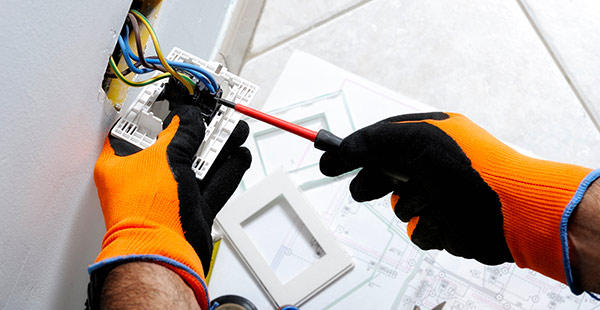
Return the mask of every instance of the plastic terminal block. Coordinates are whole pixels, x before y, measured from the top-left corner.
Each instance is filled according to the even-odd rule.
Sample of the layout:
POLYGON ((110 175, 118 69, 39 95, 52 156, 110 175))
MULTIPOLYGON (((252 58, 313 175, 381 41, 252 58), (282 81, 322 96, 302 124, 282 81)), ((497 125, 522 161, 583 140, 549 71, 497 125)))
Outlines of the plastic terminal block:
POLYGON ((162 81, 147 86, 143 88, 134 101, 118 121, 111 131, 111 134, 143 149, 152 145, 156 140, 157 136, 162 130, 162 120, 154 115, 151 109, 153 104, 162 91, 166 82, 162 81))
MULTIPOLYGON (((153 113, 153 105, 162 92, 167 82, 165 80, 145 86, 130 106, 126 109, 121 118, 113 128, 111 134, 143 149, 152 145, 156 140, 157 136, 162 130, 162 119, 153 113)), ((241 118, 240 114, 231 109, 220 105, 216 105, 217 110, 212 112, 210 121, 206 129, 205 137, 196 154, 191 167, 198 179, 202 180, 206 175, 235 127, 241 118)), ((221 97, 232 102, 250 106, 258 90, 258 86, 229 72, 223 65, 217 62, 208 62, 178 48, 174 48, 168 55, 167 59, 196 65, 211 73, 218 83, 222 92, 221 97)))

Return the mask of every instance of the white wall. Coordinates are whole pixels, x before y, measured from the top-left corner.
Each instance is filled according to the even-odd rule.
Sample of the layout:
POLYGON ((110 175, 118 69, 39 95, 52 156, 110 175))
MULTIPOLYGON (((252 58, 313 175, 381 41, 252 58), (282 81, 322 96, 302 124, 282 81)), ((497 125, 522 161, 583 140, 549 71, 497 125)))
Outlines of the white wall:
MULTIPOLYGON (((83 307, 88 277, 86 269, 98 252, 104 232, 104 224, 92 176, 94 164, 106 134, 117 115, 99 100, 99 88, 107 62, 125 18, 130 1, 102 0, 80 1, 43 1, 3 0, 0 11, 0 54, 4 78, 0 86, 2 109, 0 116, 0 199, 0 309, 79 309, 83 307)), ((213 57, 222 39, 223 25, 236 1, 174 0, 165 2, 160 12, 157 29, 163 50, 168 51, 176 45, 205 58, 213 57)))

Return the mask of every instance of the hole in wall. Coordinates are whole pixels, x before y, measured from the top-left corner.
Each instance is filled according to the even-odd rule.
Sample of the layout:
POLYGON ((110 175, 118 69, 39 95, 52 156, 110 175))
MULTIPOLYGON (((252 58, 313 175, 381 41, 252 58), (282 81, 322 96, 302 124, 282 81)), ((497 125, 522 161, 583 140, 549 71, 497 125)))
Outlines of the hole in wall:
MULTIPOLYGON (((107 64, 105 74, 101 86, 102 90, 106 93, 107 97, 113 102, 113 106, 118 107, 122 106, 123 103, 127 94, 128 86, 123 83, 113 76, 112 73, 109 62, 107 64)), ((151 24, 155 24, 157 16, 162 4, 162 0, 134 0, 128 10, 135 9, 148 18, 151 24)), ((127 66, 125 62, 122 58, 122 52, 117 40, 116 40, 112 55, 120 71, 124 70, 127 66)), ((145 47, 150 36, 144 26, 140 27, 141 32, 142 44, 145 47)), ((124 27, 127 20, 126 14, 121 31, 124 31, 124 27)), ((129 42, 135 52, 135 43, 132 41, 129 42)), ((131 78, 135 75, 131 74, 126 77, 131 78)), ((119 33, 120 35, 124 33, 119 33)))

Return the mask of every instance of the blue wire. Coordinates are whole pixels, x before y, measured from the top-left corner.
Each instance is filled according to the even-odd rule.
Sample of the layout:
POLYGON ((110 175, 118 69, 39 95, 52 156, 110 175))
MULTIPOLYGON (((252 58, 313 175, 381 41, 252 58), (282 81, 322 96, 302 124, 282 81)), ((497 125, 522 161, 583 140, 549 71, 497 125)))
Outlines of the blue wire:
MULTIPOLYGON (((120 36, 118 38, 118 42, 120 47, 123 52, 123 57, 131 71, 138 74, 143 74, 148 73, 154 71, 150 69, 142 69, 136 68, 134 64, 132 62, 130 57, 127 56, 129 56, 131 52, 129 48, 128 44, 125 43, 123 38, 124 37, 120 36)), ((126 37, 129 37, 129 32, 127 27, 126 30, 126 37)))
MULTIPOLYGON (((216 81, 209 72, 197 66, 181 62, 171 61, 167 60, 167 62, 170 66, 180 68, 185 70, 193 75, 207 87, 212 94, 216 93, 215 89, 219 87, 216 81)), ((128 43, 128 41, 119 36, 118 40, 126 61, 131 70, 136 73, 141 74, 152 72, 154 69, 140 69, 135 67, 131 61, 131 59, 139 62, 140 60, 138 56, 133 53, 128 43)), ((161 64, 160 59, 146 59, 146 63, 157 64, 161 64)), ((129 27, 126 25, 126 37, 129 37, 129 27)))
MULTIPOLYGON (((177 67, 179 68, 186 69, 186 71, 196 71, 195 77, 199 77, 196 75, 200 74, 209 80, 212 85, 214 90, 219 87, 219 86, 215 79, 209 72, 202 68, 188 63, 167 60, 167 63, 171 66, 177 67)), ((127 41, 125 39, 125 44, 127 53, 130 57, 136 61, 140 61, 139 57, 133 53, 127 41)), ((146 59, 146 63, 161 64, 160 59, 146 59)), ((126 24, 126 36, 129 37, 129 29, 126 24)))
MULTIPOLYGON (((212 94, 216 93, 215 88, 207 79, 202 73, 195 70, 186 68, 180 64, 188 65, 189 64, 179 62, 171 61, 167 61, 168 64, 173 67, 181 68, 195 76, 198 79, 209 89, 212 94)), ((156 59, 146 59, 146 63, 147 62, 151 64, 161 64, 160 60, 156 59)))
MULTIPOLYGON (((202 68, 198 66, 187 63, 174 61, 167 60, 167 63, 172 66, 178 67, 190 71, 196 71, 206 77, 215 88, 216 88, 220 87, 214 78, 209 72, 202 68)), ((160 63, 160 60, 156 59, 149 59, 146 61, 150 60, 151 62, 149 63, 156 62, 160 63)))

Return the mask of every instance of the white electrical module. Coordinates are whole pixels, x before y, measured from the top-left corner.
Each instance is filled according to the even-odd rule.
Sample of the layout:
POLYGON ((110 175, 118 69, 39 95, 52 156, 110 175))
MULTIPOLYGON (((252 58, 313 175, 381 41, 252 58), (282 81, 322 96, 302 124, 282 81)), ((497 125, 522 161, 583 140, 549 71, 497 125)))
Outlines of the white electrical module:
MULTIPOLYGON (((128 142, 143 149, 152 145, 156 140, 158 135, 162 130, 162 119, 157 114, 167 115, 163 111, 168 108, 166 102, 159 107, 153 106, 157 98, 163 90, 167 82, 166 79, 158 82, 145 86, 111 131, 112 135, 128 142), (162 109, 163 113, 157 113, 162 109)), ((195 172, 196 178, 202 180, 205 176, 240 119, 242 115, 229 108, 220 106, 207 126, 204 139, 196 154, 191 168, 195 172)), ((258 90, 258 86, 230 72, 221 64, 217 62, 208 62, 178 48, 174 48, 166 58, 170 60, 193 64, 206 70, 214 77, 223 91, 222 98, 232 102, 250 106, 258 90)))

